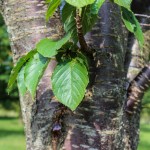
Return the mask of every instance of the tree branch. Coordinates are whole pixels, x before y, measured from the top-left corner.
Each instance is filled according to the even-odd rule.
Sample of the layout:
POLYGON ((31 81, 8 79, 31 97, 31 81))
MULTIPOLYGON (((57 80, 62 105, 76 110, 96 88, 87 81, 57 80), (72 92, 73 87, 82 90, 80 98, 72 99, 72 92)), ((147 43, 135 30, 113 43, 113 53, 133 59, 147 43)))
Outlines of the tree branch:
POLYGON ((145 91, 149 88, 150 84, 150 65, 146 66, 141 70, 141 71, 135 78, 131 83, 128 90, 128 98, 127 96, 128 101, 127 99, 126 112, 128 112, 130 114, 132 114, 137 107, 138 104, 141 100, 145 91))
MULTIPOLYGON (((128 72, 128 77, 130 80, 131 81, 127 92, 127 96, 126 113, 127 111, 130 115, 131 114, 137 109, 138 105, 141 101, 145 91, 150 87, 150 64, 145 65, 148 62, 149 58, 149 52, 150 46, 149 42, 150 42, 149 36, 150 30, 149 30, 144 34, 145 42, 143 48, 143 50, 141 51, 138 49, 135 50, 138 53, 132 52, 132 57, 128 72), (139 72, 136 76, 135 71, 136 69, 136 73, 138 70, 139 72), (142 65, 144 65, 143 68, 142 66, 142 65), (141 67, 142 67, 142 69, 140 69, 141 67), (133 70, 134 68, 134 72, 133 70)), ((131 49, 133 50, 135 49, 131 49)))

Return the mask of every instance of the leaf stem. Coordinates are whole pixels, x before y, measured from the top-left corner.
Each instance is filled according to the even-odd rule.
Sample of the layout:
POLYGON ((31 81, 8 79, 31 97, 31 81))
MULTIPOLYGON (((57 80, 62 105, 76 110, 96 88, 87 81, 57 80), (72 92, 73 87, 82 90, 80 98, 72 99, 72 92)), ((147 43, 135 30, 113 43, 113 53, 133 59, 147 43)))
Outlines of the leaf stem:
POLYGON ((82 27, 81 12, 80 8, 79 10, 78 8, 76 11, 76 19, 75 17, 76 23, 77 31, 79 42, 81 47, 81 51, 84 51, 86 53, 90 53, 90 51, 84 37, 82 27))

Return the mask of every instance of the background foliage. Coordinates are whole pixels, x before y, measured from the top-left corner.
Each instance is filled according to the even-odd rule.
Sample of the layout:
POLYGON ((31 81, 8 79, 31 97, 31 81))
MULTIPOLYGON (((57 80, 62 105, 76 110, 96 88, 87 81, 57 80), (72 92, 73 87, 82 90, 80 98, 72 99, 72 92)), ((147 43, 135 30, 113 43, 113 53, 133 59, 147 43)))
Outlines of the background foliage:
POLYGON ((6 109, 13 109, 19 111, 18 91, 17 88, 16 83, 13 90, 11 94, 12 95, 8 95, 7 89, 8 79, 9 81, 10 72, 13 66, 12 58, 12 54, 10 50, 10 46, 7 32, 6 27, 4 24, 4 22, 2 17, 0 14, 0 107, 2 107, 6 109))

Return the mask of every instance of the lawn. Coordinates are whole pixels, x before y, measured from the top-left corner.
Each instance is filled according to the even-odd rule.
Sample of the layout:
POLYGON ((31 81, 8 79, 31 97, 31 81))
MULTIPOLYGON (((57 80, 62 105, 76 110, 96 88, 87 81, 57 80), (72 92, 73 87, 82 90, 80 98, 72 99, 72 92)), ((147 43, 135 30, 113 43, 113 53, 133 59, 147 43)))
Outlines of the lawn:
POLYGON ((150 150, 150 124, 141 124, 140 137, 140 143, 138 149, 139 150, 150 150))
POLYGON ((23 128, 22 122, 17 118, 13 117, 0 117, 0 150, 25 150, 25 140, 23 128))
MULTIPOLYGON (((22 121, 15 117, 0 117, 0 150, 25 150, 25 139, 23 130, 23 126, 22 121)), ((141 131, 140 138, 140 142, 138 150, 150 150, 150 125, 142 124, 141 125, 141 131)))

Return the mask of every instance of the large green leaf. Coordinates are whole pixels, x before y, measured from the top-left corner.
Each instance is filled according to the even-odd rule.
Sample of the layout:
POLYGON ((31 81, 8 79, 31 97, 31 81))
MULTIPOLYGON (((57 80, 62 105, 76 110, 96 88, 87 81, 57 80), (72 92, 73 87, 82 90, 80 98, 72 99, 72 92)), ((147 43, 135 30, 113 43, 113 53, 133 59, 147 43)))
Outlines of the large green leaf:
POLYGON ((41 78, 50 60, 50 59, 44 57, 38 53, 35 55, 34 56, 34 57, 30 59, 28 63, 26 64, 25 69, 25 84, 27 88, 27 89, 31 94, 33 98, 34 98, 37 86, 39 82, 39 81, 41 78))
POLYGON ((88 73, 86 67, 82 64, 76 60, 75 59, 71 61, 62 62, 64 63, 59 63, 55 69, 54 72, 52 76, 52 88, 55 95, 61 103, 62 103, 67 106, 72 110, 75 110, 82 100, 84 96, 87 85, 89 81, 88 77, 88 73))
POLYGON ((66 2, 73 6, 77 7, 78 8, 86 6, 90 4, 94 3, 95 0, 65 0, 66 2))
POLYGON ((46 38, 41 40, 36 46, 38 52, 45 57, 49 57, 50 58, 56 55, 57 54, 57 50, 58 50, 70 39, 71 35, 69 34, 68 33, 65 37, 57 41, 54 41, 46 38))
POLYGON ((25 61, 29 61, 27 60, 29 59, 36 53, 38 52, 35 50, 33 50, 28 53, 27 54, 27 55, 21 57, 16 64, 12 70, 11 73, 8 84, 8 92, 10 92, 11 91, 17 77, 18 73, 23 65, 27 62, 25 61))
POLYGON ((24 95, 27 89, 26 88, 24 79, 24 75, 25 67, 23 66, 18 74, 18 77, 17 78, 19 91, 21 95, 24 95))
POLYGON ((64 7, 63 6, 62 15, 62 21, 64 25, 64 28, 67 33, 70 33, 72 38, 75 43, 78 41, 77 33, 76 24, 75 18, 76 16, 76 8, 66 3, 64 7), (69 14, 68 12, 69 9, 69 14))
POLYGON ((122 19, 126 27, 130 32, 134 33, 135 36, 139 42, 139 44, 142 48, 144 42, 144 38, 143 33, 142 31, 139 23, 132 11, 130 11, 127 9, 123 7, 121 7, 122 17, 122 19))
POLYGON ((62 0, 50 0, 52 1, 48 1, 50 2, 48 8, 47 12, 46 13, 46 20, 48 20, 53 14, 59 5, 60 5, 61 1, 62 0))
POLYGON ((130 9, 130 8, 132 0, 114 0, 114 2, 120 6, 121 6, 128 9, 129 11, 130 9))

